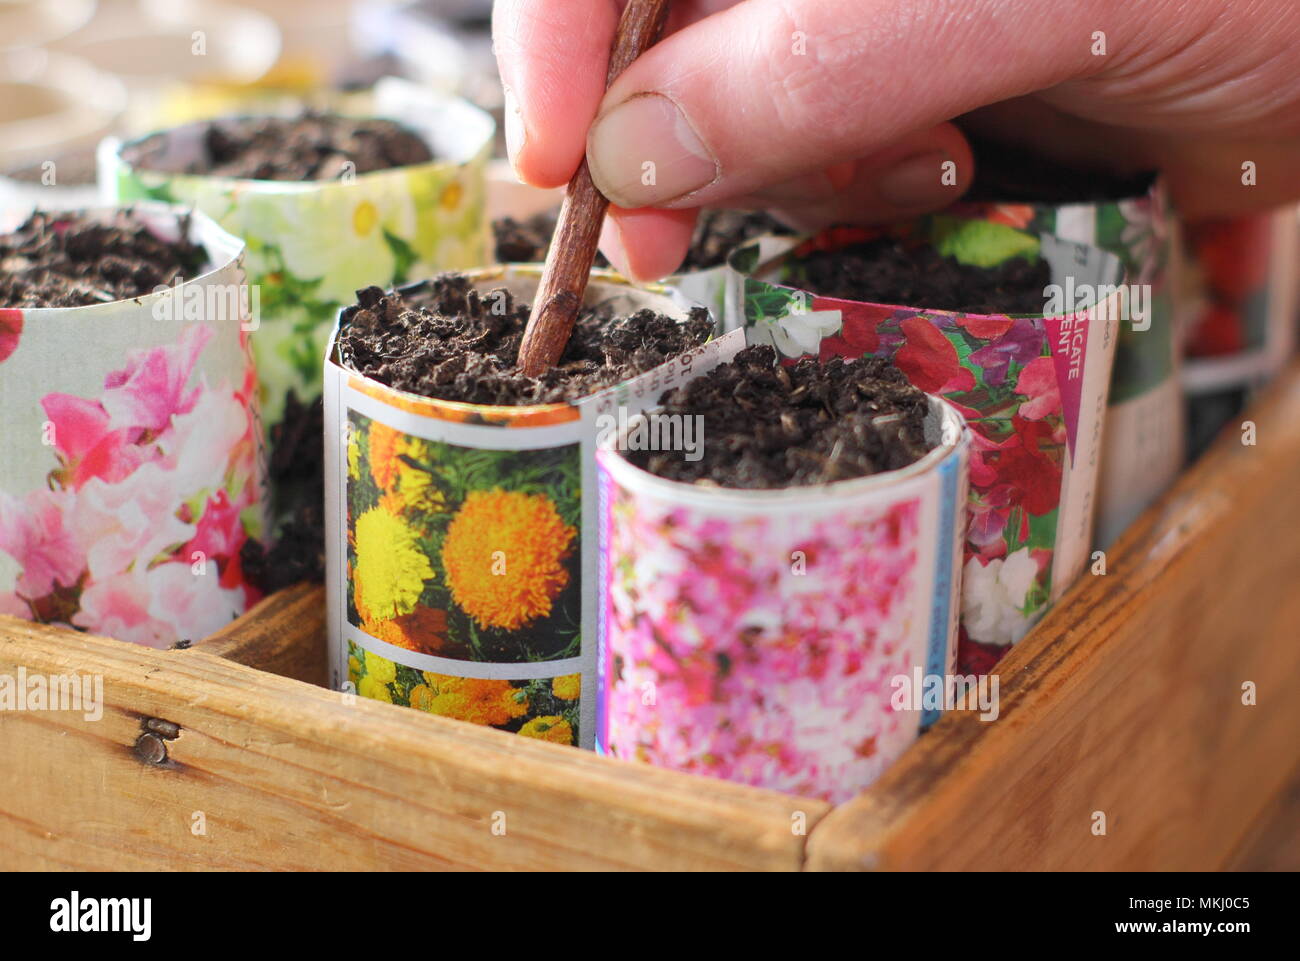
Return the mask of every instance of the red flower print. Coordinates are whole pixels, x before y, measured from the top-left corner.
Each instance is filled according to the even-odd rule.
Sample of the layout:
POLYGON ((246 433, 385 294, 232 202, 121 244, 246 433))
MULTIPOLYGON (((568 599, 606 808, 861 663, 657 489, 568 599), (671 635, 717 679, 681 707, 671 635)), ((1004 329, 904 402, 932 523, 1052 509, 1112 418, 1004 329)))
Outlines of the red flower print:
POLYGON ((878 325, 893 315, 891 310, 836 300, 826 300, 819 298, 813 301, 813 310, 840 309, 842 316, 842 326, 839 334, 822 338, 819 351, 819 359, 824 362, 834 355, 852 359, 874 354, 879 350, 880 338, 877 332, 878 325))
POLYGON ((1042 421, 1032 421, 1016 416, 1013 421, 1020 443, 998 453, 997 468, 1000 480, 1010 485, 1016 494, 1015 500, 1031 514, 1039 516, 1049 513, 1058 506, 1061 491, 1062 469, 1042 448, 1043 442, 1055 447, 1052 428, 1042 421))
POLYGON ((16 309, 0 309, 0 362, 4 361, 16 350, 23 327, 23 311, 16 309))
POLYGON ((928 393, 964 392, 975 386, 974 375, 960 363, 955 346, 928 318, 918 315, 903 320, 900 325, 907 341, 897 354, 894 361, 914 386, 928 393))
POLYGON ((1029 398, 1020 405, 1019 414, 1024 418, 1037 421, 1054 414, 1059 414, 1062 410, 1061 398, 1054 360, 1049 357, 1038 357, 1028 363, 1022 370, 1017 381, 1016 392, 1029 398))
POLYGON ((975 337, 984 340, 994 341, 1008 333, 1014 324, 1014 320, 1007 316, 975 315, 959 315, 956 319, 957 324, 965 329, 975 337))

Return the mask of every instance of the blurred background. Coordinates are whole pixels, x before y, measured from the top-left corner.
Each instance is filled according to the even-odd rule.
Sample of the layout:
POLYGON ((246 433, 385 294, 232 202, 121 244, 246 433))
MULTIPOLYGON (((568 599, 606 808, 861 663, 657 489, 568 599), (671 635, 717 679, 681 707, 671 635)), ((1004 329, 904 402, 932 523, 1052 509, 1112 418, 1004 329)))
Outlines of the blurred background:
MULTIPOLYGON (((7 224, 35 206, 75 206, 96 202, 94 148, 105 135, 128 137, 188 121, 248 112, 295 113, 304 106, 364 113, 371 89, 381 76, 399 76, 439 91, 459 94, 500 118, 502 96, 490 39, 491 0, 242 0, 238 4, 208 0, 0 0, 0 209, 7 224), (51 159, 57 172, 57 184, 41 183, 51 159)), ((497 155, 505 155, 498 124, 497 155)))

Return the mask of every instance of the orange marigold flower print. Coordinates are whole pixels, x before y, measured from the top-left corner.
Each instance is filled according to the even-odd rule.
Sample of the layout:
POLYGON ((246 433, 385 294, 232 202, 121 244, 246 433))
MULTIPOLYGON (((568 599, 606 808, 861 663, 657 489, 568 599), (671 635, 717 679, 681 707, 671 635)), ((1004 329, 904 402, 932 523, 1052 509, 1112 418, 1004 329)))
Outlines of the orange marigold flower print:
POLYGON ((436 654, 445 646, 447 627, 445 611, 418 605, 414 610, 407 614, 389 620, 378 620, 371 618, 364 618, 360 628, 368 634, 393 645, 414 652, 436 654))
POLYGON ((558 716, 535 717, 524 724, 518 732, 521 736, 530 737, 562 744, 572 744, 573 732, 569 722, 558 716))
POLYGON ((404 437, 402 433, 377 421, 372 421, 369 426, 369 437, 368 452, 370 471, 375 482, 383 491, 391 488, 397 477, 401 463, 398 459, 404 437))
POLYGON ((564 522, 548 496, 496 489, 471 492, 449 526, 442 550, 442 560, 453 599, 481 626, 515 630, 550 614, 553 602, 570 580, 564 563, 571 553, 577 530, 564 522))
POLYGON ((424 709, 431 713, 474 723, 495 726, 502 725, 527 713, 529 704, 523 690, 512 687, 508 681, 500 680, 445 677, 438 679, 435 696, 429 699, 424 709))

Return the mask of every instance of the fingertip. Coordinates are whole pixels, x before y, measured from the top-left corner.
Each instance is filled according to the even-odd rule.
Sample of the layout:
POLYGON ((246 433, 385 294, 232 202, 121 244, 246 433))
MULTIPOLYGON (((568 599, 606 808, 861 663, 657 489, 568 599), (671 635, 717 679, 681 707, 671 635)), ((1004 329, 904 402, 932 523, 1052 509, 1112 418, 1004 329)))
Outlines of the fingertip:
POLYGON ((620 272, 635 282, 644 283, 657 281, 679 270, 690 247, 698 210, 625 209, 612 206, 602 230, 601 249, 620 272))

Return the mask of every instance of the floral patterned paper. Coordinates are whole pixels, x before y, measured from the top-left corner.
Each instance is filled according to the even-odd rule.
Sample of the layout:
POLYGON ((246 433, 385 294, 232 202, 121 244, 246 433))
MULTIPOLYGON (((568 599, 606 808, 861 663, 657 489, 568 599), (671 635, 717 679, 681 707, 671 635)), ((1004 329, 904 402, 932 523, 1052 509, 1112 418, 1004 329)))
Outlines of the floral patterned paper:
MULTIPOLYGON (((463 104, 438 102, 408 114, 392 116, 423 133, 437 156, 446 156, 447 138, 457 139, 456 153, 464 160, 446 160, 354 176, 352 182, 290 183, 162 173, 133 169, 113 147, 101 154, 101 181, 116 200, 152 199, 197 206, 247 243, 250 282, 260 287, 260 326, 252 339, 263 395, 263 414, 268 429, 280 420, 288 391, 294 391, 301 401, 320 396, 322 359, 338 309, 354 300, 356 289, 372 285, 388 288, 441 271, 474 267, 486 262, 485 169, 491 141, 491 120, 463 104)), ((373 113, 389 116, 382 94, 373 113)), ((201 125, 178 131, 188 137, 201 125)))
MULTIPOLYGON (((237 319, 170 321, 155 319, 152 310, 160 294, 139 299, 91 307, 0 311, 0 397, 5 415, 5 459, 0 462, 0 612, 72 625, 102 635, 155 647, 207 637, 243 611, 260 596, 243 578, 239 551, 247 538, 262 533, 262 476, 255 379, 247 335, 237 319), (94 385, 92 390, 64 389, 64 385, 94 385)), ((219 269, 186 285, 239 284, 238 243, 205 220, 192 225, 192 238, 205 244, 219 269)), ((176 215, 151 208, 141 214, 162 231, 175 228, 176 215)))
POLYGON ((1110 391, 1105 444, 1098 487, 1097 544, 1106 547, 1173 482, 1185 459, 1184 411, 1180 379, 1179 334, 1175 328, 1170 264, 1173 239, 1172 214, 1163 184, 1155 183, 1146 194, 1111 202, 1057 205, 1001 203, 961 204, 953 209, 959 216, 978 218, 1032 232, 1048 232, 1064 239, 1092 245, 1116 255, 1124 265, 1127 283, 1145 286, 1150 294, 1148 323, 1140 325, 1125 319, 1119 326, 1110 391))
MULTIPOLYGON (((1046 610, 1063 581, 1077 572, 1055 570, 1061 532, 1061 501, 1071 469, 1091 487, 1095 474, 1073 468, 1080 418, 1095 406, 1096 398, 1081 391, 1087 381, 1105 396, 1105 379, 1096 385, 1098 364, 1109 378, 1110 355, 1075 354, 1090 330, 1086 317, 984 315, 863 303, 816 296, 797 288, 797 258, 815 249, 836 249, 878 235, 873 229, 838 228, 802 241, 762 242, 741 246, 730 259, 739 276, 728 291, 728 321, 745 325, 751 342, 771 343, 788 364, 805 355, 852 358, 868 354, 891 358, 917 388, 944 396, 962 412, 973 430, 962 624, 963 664, 974 671, 988 668, 1007 645, 1019 640, 1046 610)), ((928 230, 960 232, 940 239, 952 251, 977 251, 980 257, 1018 256, 1050 246, 1058 257, 1068 252, 1014 228, 967 230, 952 219, 937 225, 926 223, 889 228, 908 236, 928 230)), ((1119 283, 1120 265, 1094 250, 1090 272, 1102 271, 1092 282, 1119 283)))
MULTIPOLYGON (((332 354, 328 363, 325 400, 327 477, 336 477, 338 497, 327 502, 327 584, 334 686, 352 683, 359 694, 529 736, 586 747, 594 743, 595 589, 591 586, 595 561, 595 532, 584 519, 594 508, 594 408, 609 403, 637 413, 693 369, 704 370, 719 351, 713 342, 641 376, 580 401, 520 407, 487 406, 425 398, 393 389, 341 368, 332 354)), ((682 317, 667 288, 635 288, 603 271, 587 287, 591 300, 610 300, 621 313, 647 306, 682 317)), ((527 302, 535 292, 539 268, 512 265, 470 273, 480 290, 505 286, 527 302)))
POLYGON ((602 749, 610 755, 842 803, 873 780, 917 737, 919 714, 893 708, 894 678, 920 669, 946 671, 946 663, 929 664, 936 629, 946 654, 950 629, 947 604, 937 571, 953 567, 961 527, 938 523, 945 496, 956 514, 966 448, 959 446, 945 454, 946 467, 929 470, 916 482, 844 494, 820 488, 787 505, 744 501, 743 492, 716 491, 716 497, 678 496, 676 488, 695 493, 698 489, 662 481, 650 486, 613 451, 600 450, 602 506, 602 749))

